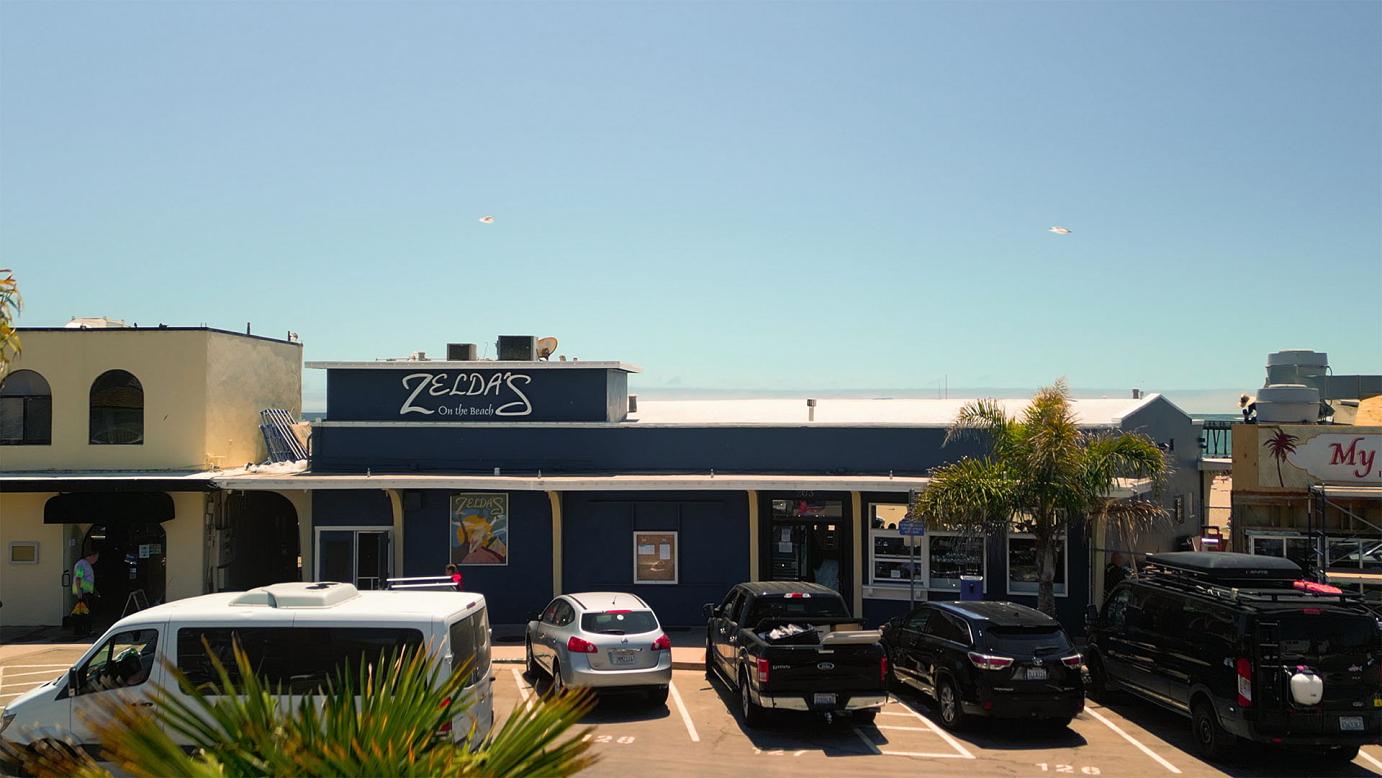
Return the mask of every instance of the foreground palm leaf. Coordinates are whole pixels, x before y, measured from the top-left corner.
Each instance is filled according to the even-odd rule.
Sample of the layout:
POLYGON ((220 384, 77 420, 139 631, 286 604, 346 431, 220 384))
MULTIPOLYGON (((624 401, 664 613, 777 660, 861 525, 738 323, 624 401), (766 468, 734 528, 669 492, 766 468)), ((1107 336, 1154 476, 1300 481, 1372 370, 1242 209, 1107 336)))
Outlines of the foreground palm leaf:
MULTIPOLYGON (((439 734, 468 704, 461 693, 470 673, 467 667, 444 676, 440 664, 425 651, 407 651, 332 680, 321 695, 286 701, 254 675, 250 661, 237 645, 234 653, 239 682, 213 657, 219 683, 173 695, 167 687, 155 687, 155 705, 149 709, 111 703, 95 728, 105 751, 102 757, 123 772, 140 778, 172 775, 214 778, 229 776, 475 776, 570 775, 594 763, 585 730, 571 730, 593 705, 588 693, 566 693, 517 708, 502 726, 472 748, 439 734), (190 754, 176 743, 174 733, 195 745, 190 754)), ((111 771, 82 753, 50 752, 24 755, 25 769, 36 774, 109 778, 111 771)), ((185 675, 170 666, 176 684, 190 690, 185 675)))
POLYGON ((1019 418, 1008 418, 996 400, 977 400, 962 407, 945 441, 978 437, 988 449, 982 458, 966 458, 931 470, 931 482, 917 499, 916 510, 942 527, 977 536, 1003 536, 1016 528, 1034 534, 1038 569, 1038 608, 1049 615, 1055 615, 1054 586, 1056 550, 1073 522, 1095 517, 1106 521, 1125 542, 1169 516, 1161 505, 1145 499, 1117 500, 1110 498, 1118 478, 1150 479, 1157 490, 1171 468, 1159 447, 1148 436, 1133 433, 1095 434, 1080 430, 1065 383, 1060 381, 1039 391, 1019 418))

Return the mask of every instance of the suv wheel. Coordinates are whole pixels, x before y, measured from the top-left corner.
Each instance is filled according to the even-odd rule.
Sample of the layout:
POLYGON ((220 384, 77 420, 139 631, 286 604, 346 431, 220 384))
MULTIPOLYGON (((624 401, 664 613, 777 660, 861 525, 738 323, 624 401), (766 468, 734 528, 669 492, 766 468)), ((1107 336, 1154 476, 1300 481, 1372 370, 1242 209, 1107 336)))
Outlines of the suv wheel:
POLYGON ((1350 746, 1339 746, 1326 749, 1322 754, 1322 757, 1326 762, 1337 765, 1347 764, 1357 758, 1360 749, 1358 745, 1352 745, 1350 746))
POLYGON ((1209 760, 1223 760, 1232 752, 1236 738, 1222 728, 1212 707, 1209 703, 1202 700, 1193 705, 1192 725, 1195 744, 1201 756, 1209 760))
POLYGON ((549 693, 556 696, 565 690, 565 685, 563 680, 559 663, 554 659, 553 661, 551 675, 551 684, 549 688, 549 693))
POLYGON ((525 641, 525 669, 529 678, 535 682, 538 674, 539 669, 533 651, 531 640, 525 641))
POLYGON ((766 710, 752 701, 747 673, 741 670, 739 685, 739 691, 741 710, 745 726, 752 728, 762 727, 766 722, 766 710))
POLYGON ((937 687, 936 696, 941 722, 944 727, 951 730, 963 729, 968 722, 969 718, 964 712, 960 696, 952 681, 948 678, 942 678, 937 687))

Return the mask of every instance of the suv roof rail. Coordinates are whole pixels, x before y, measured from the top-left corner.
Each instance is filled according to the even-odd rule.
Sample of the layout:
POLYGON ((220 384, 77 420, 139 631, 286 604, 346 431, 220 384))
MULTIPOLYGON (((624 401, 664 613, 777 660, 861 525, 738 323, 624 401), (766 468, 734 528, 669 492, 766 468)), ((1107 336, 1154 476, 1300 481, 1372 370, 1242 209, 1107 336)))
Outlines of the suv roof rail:
POLYGON ((1355 604, 1361 601, 1361 595, 1347 591, 1332 593, 1297 589, 1293 587, 1240 587, 1185 574, 1179 570, 1162 568, 1153 565, 1148 567, 1138 576, 1139 580, 1191 591, 1220 599, 1245 605, 1282 602, 1355 604))

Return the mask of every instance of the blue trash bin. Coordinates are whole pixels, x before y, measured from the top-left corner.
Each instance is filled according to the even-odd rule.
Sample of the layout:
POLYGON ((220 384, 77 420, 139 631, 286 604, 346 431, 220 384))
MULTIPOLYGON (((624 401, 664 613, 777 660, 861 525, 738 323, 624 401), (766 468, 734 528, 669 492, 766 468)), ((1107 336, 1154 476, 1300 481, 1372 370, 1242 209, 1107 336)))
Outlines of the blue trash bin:
POLYGON ((960 600, 965 601, 979 601, 983 599, 983 576, 962 575, 960 579, 960 600))

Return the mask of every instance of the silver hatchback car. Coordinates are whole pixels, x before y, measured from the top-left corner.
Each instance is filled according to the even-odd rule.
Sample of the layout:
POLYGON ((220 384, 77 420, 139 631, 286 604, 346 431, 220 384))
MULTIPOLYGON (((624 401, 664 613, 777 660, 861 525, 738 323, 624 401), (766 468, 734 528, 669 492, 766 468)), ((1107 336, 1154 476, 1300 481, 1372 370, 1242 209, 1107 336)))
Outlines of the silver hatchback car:
POLYGON ((551 675, 553 691, 569 686, 590 688, 597 691, 643 691, 654 705, 665 704, 672 675, 671 644, 650 607, 637 595, 609 592, 563 594, 553 600, 537 618, 528 623, 525 640, 527 671, 534 676, 540 671, 551 675))

